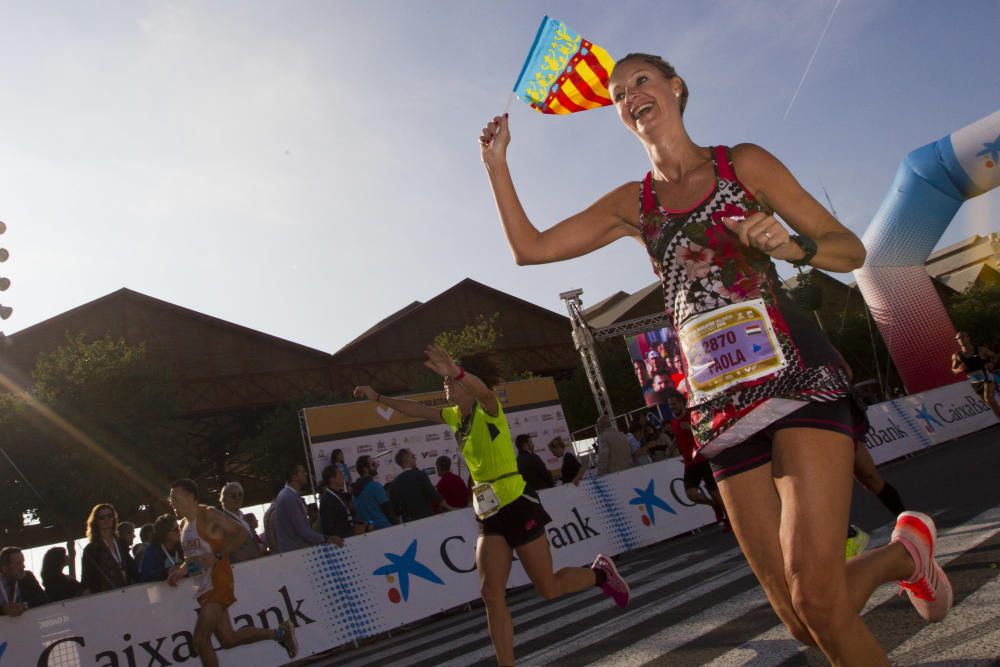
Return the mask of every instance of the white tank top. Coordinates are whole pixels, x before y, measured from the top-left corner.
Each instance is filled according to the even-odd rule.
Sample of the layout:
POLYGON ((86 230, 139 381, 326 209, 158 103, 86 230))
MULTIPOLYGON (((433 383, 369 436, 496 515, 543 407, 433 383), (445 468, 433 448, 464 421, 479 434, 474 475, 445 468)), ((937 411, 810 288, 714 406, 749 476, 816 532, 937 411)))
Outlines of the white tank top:
MULTIPOLYGON (((202 539, 197 529, 197 519, 192 519, 186 523, 181 535, 183 550, 186 561, 213 553, 212 549, 208 542, 202 539)), ((212 590, 211 567, 203 568, 200 572, 190 571, 189 578, 194 586, 195 597, 201 596, 212 590)))

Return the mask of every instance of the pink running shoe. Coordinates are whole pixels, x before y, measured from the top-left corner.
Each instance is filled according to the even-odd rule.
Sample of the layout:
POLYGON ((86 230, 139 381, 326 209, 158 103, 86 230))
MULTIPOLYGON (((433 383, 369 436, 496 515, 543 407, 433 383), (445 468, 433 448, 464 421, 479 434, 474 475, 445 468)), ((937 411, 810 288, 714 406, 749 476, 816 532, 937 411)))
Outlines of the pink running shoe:
POLYGON ((605 573, 606 581, 601 586, 602 592, 607 596, 611 598, 617 606, 624 608, 628 606, 630 599, 630 590, 628 585, 621 576, 611 558, 599 553, 592 565, 592 569, 605 573))
POLYGON ((943 620, 951 608, 953 601, 953 590, 947 575, 934 558, 934 546, 936 539, 936 527, 934 521, 925 514, 907 511, 899 515, 890 542, 899 542, 907 549, 915 563, 914 573, 910 579, 898 582, 919 614, 928 622, 935 622, 943 620))

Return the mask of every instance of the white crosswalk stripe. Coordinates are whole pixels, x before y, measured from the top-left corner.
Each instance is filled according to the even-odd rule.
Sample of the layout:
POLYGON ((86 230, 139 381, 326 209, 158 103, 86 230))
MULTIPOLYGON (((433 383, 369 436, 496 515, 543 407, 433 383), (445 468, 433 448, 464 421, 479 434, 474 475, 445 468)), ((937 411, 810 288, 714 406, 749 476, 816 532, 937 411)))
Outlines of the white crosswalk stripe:
MULTIPOLYGON (((755 637, 739 648, 735 655, 725 655, 705 667, 739 667, 752 661, 754 667, 767 667, 780 664, 806 650, 804 646, 793 640, 783 625, 777 625, 766 632, 755 637)), ((936 558, 940 564, 945 565, 992 536, 1000 527, 1000 507, 995 507, 978 515, 955 529, 941 531, 938 536, 936 558)), ((862 611, 862 615, 887 602, 901 590, 896 585, 886 584, 875 591, 862 611)), ((874 549, 887 543, 894 525, 888 524, 872 533, 869 549, 874 549)), ((966 605, 965 601, 951 612, 948 620, 953 620, 962 613, 958 608, 966 605)), ((929 625, 927 629, 938 628, 947 623, 929 625)))
MULTIPOLYGON (((757 628, 763 628, 760 612, 768 602, 756 583, 750 588, 752 573, 734 547, 714 553, 697 542, 703 535, 654 546, 624 559, 621 569, 632 587, 633 600, 646 596, 626 613, 620 613, 595 589, 545 604, 531 590, 511 595, 511 610, 516 623, 519 666, 587 664, 603 667, 636 667, 649 664, 675 664, 671 656, 680 656, 685 646, 755 613, 757 628), (705 598, 705 607, 667 626, 656 624, 657 618, 682 604, 705 598), (620 643, 600 654, 605 641, 641 627, 657 627, 625 648, 620 643), (734 583, 738 592, 729 599, 720 599, 719 590, 734 583)), ((492 649, 488 641, 481 608, 443 618, 355 651, 344 652, 327 664, 354 667, 372 665, 456 667, 492 663, 492 649)), ((927 625, 895 647, 890 656, 894 664, 913 665, 931 660, 941 665, 956 660, 996 658, 1000 647, 1000 578, 980 575, 979 588, 959 601, 944 623, 927 625)), ((774 626, 729 644, 732 648, 703 662, 711 667, 765 667, 800 659, 806 649, 792 638, 774 616, 774 626)), ((939 529, 937 556, 942 565, 973 551, 1000 533, 1000 504, 952 528, 939 529)), ((863 613, 881 607, 898 592, 897 586, 885 585, 875 592, 863 613)), ((887 542, 893 525, 887 524, 872 533, 872 549, 887 542)))
MULTIPOLYGON (((572 596, 567 596, 549 603, 541 603, 540 599, 532 593, 520 595, 511 600, 509 607, 512 615, 517 622, 533 621, 537 618, 558 618, 560 622, 601 611, 607 612, 613 608, 600 591, 594 589, 572 596), (583 600, 589 600, 590 605, 585 605, 584 609, 569 616, 559 613, 568 607, 578 605, 583 600), (530 607, 536 608, 526 612, 521 611, 530 607)), ((404 655, 399 658, 409 663, 416 662, 425 657, 445 652, 479 636, 485 629, 485 618, 479 610, 465 619, 436 632, 420 634, 420 644, 434 642, 433 647, 425 651, 413 652, 407 644, 412 645, 413 637, 397 637, 394 643, 404 655)), ((644 567, 636 568, 634 564, 623 568, 623 575, 632 583, 646 581, 667 583, 665 572, 681 567, 670 574, 688 576, 737 556, 736 550, 730 550, 695 565, 684 568, 682 563, 704 555, 700 552, 676 557, 664 562, 650 562, 644 567)), ((369 656, 360 656, 352 661, 337 664, 346 667, 361 667, 372 664, 369 656)), ((632 586, 633 595, 641 594, 648 586, 632 586)), ((378 652, 387 657, 392 647, 384 646, 378 652)))

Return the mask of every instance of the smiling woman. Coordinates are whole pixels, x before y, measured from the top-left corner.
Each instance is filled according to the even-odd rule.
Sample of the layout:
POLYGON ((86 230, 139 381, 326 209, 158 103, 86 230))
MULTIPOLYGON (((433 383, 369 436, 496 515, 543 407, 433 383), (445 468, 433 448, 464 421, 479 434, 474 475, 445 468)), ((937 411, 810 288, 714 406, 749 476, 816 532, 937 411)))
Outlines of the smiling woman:
POLYGON ((681 347, 668 363, 682 380, 696 448, 709 461, 742 548, 780 618, 800 641, 817 644, 834 664, 889 664, 884 653, 858 615, 876 585, 901 580, 918 612, 927 620, 941 620, 951 606, 951 585, 932 557, 935 528, 929 516, 903 512, 890 544, 844 564, 844 529, 848 521, 855 441, 868 429, 865 413, 855 399, 844 363, 819 329, 781 290, 774 259, 836 271, 851 271, 862 264, 866 251, 859 240, 807 193, 780 161, 758 145, 700 146, 691 139, 682 121, 690 90, 673 66, 658 56, 634 52, 616 63, 608 87, 621 123, 637 138, 649 157, 651 169, 641 180, 624 183, 582 211, 541 232, 528 218, 514 187, 506 156, 511 137, 506 115, 489 121, 480 134, 481 158, 486 168, 505 235, 518 265, 575 259, 627 236, 643 244, 663 288, 666 311, 681 347))

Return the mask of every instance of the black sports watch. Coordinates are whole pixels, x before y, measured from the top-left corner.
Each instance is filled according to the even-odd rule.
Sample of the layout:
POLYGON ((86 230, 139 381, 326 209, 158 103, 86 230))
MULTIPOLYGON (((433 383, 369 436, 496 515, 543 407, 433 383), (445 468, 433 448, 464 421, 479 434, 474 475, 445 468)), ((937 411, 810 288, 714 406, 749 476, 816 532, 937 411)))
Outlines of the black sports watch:
POLYGON ((808 265, 816 254, 818 249, 815 241, 807 237, 799 235, 791 235, 790 240, 798 245, 802 249, 805 254, 801 259, 790 262, 793 267, 799 268, 808 265))

